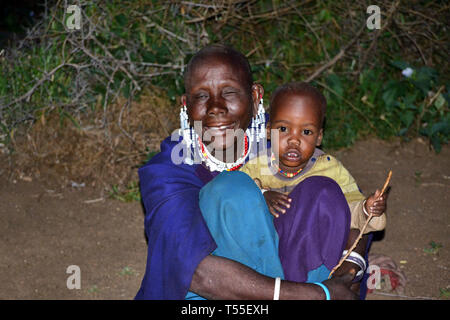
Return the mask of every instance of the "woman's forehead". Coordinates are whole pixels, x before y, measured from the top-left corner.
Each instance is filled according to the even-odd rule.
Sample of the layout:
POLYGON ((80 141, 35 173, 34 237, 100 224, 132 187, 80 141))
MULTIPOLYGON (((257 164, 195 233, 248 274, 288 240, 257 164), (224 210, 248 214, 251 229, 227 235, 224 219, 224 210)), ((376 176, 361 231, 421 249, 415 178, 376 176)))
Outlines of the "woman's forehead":
POLYGON ((193 65, 189 76, 187 80, 189 82, 189 87, 203 81, 214 81, 218 82, 223 81, 232 81, 239 85, 244 86, 248 85, 248 80, 246 76, 246 73, 242 64, 231 56, 227 55, 214 54, 197 60, 195 64, 193 65))
POLYGON ((213 79, 220 80, 220 79, 225 80, 233 80, 239 82, 242 77, 241 72, 234 66, 228 63, 215 62, 209 63, 211 62, 205 62, 193 70, 191 79, 196 81, 203 80, 209 80, 213 79))

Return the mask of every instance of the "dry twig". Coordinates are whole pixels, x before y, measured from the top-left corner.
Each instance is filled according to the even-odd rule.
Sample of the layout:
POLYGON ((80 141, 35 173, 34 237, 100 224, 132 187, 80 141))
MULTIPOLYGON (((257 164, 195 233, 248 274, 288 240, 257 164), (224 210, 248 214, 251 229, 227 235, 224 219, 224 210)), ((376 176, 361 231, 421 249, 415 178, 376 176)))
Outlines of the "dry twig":
MULTIPOLYGON (((362 237, 369 223, 373 216, 373 213, 370 213, 370 214, 366 221, 357 238, 353 244, 348 250, 347 254, 343 256, 339 262, 331 271, 328 278, 331 278, 332 274, 339 268, 355 248, 359 241, 362 237)), ((388 176, 383 187, 379 196, 380 197, 384 194, 390 181, 392 175, 392 171, 389 171, 388 176)))
POLYGON ((310 76, 304 81, 309 82, 316 78, 324 71, 338 62, 345 54, 348 49, 354 44, 366 27, 367 26, 363 25, 358 32, 352 39, 349 43, 342 48, 341 49, 338 54, 334 56, 331 60, 326 63, 319 68, 310 76))

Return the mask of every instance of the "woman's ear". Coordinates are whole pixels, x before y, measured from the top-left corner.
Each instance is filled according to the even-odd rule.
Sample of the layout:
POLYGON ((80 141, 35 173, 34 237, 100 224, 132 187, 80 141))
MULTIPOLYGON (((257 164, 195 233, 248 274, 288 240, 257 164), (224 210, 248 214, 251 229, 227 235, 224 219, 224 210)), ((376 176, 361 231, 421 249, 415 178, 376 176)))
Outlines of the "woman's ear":
POLYGON ((262 85, 254 83, 252 86, 252 90, 253 108, 253 116, 255 116, 258 112, 258 108, 260 100, 263 96, 264 94, 264 90, 262 86, 262 85))
POLYGON ((180 101, 181 100, 182 107, 183 106, 187 106, 187 98, 186 94, 183 94, 181 97, 180 101))
POLYGON ((270 122, 269 120, 266 124, 266 136, 268 141, 272 140, 271 139, 271 131, 270 127, 271 128, 270 122))

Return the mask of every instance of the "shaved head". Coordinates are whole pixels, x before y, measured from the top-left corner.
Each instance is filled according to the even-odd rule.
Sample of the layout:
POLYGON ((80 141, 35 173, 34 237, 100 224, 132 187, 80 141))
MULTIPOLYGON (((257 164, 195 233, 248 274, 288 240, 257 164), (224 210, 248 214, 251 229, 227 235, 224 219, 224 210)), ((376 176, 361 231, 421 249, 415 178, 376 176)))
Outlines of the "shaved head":
POLYGON ((321 125, 323 126, 324 121, 325 117, 327 104, 326 99, 323 95, 318 89, 307 83, 303 82, 290 82, 279 87, 274 91, 271 98, 270 107, 270 112, 271 118, 277 106, 277 98, 283 95, 288 94, 292 94, 300 96, 307 96, 315 102, 314 104, 317 108, 317 112, 320 113, 321 125))
POLYGON ((220 44, 214 44, 203 48, 192 57, 187 66, 184 76, 185 91, 188 92, 191 85, 191 76, 194 69, 210 59, 219 59, 224 63, 233 66, 241 78, 245 83, 245 85, 250 91, 253 83, 253 79, 250 65, 247 59, 243 54, 231 47, 220 44))

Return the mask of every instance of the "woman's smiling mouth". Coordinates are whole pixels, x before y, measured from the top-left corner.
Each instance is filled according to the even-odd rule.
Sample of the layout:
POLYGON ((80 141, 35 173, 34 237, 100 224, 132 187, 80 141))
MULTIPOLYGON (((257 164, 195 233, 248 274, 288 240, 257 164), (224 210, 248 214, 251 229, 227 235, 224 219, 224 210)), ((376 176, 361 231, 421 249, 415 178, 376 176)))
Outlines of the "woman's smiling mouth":
POLYGON ((219 133, 219 131, 222 136, 223 132, 223 131, 230 130, 234 130, 236 126, 236 122, 232 122, 234 123, 211 123, 204 126, 204 132, 208 131, 212 131, 212 133, 217 132, 219 133))

